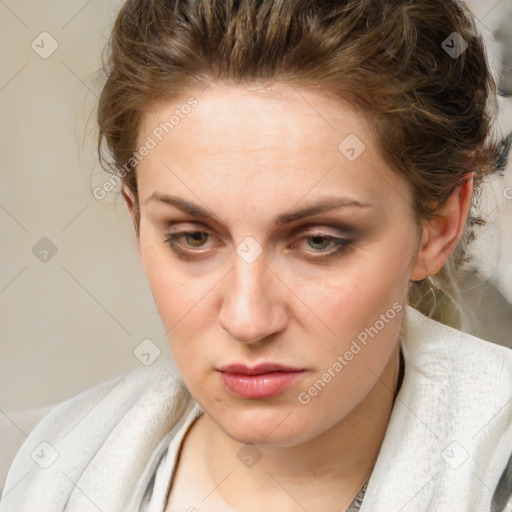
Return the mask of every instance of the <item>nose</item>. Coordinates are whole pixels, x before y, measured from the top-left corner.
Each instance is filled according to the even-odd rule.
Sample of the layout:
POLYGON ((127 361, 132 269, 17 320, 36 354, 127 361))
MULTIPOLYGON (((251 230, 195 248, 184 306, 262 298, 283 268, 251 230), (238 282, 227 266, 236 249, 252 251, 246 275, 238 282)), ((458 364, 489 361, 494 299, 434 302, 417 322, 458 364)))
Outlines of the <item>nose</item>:
POLYGON ((255 344, 284 329, 287 320, 286 309, 283 303, 286 287, 268 267, 265 259, 262 255, 249 264, 236 254, 234 267, 224 281, 225 287, 224 299, 219 315, 220 324, 234 339, 247 344, 255 344))

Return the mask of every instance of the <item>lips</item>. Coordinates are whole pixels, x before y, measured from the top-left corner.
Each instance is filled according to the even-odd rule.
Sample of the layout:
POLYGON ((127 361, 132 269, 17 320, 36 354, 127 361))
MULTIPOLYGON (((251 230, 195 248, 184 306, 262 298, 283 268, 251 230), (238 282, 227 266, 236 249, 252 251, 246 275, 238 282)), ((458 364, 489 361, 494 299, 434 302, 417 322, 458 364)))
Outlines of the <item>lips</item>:
POLYGON ((266 373, 281 372, 294 372, 301 371, 304 369, 290 367, 283 365, 275 363, 262 363, 251 368, 245 365, 241 364, 232 364, 223 366, 217 369, 220 371, 228 373, 244 375, 258 375, 266 373))
POLYGON ((251 368, 241 364, 232 364, 223 366, 218 369, 221 379, 228 390, 233 394, 239 397, 256 400, 270 398, 279 395, 292 386, 304 375, 305 370, 274 363, 263 363, 251 368))

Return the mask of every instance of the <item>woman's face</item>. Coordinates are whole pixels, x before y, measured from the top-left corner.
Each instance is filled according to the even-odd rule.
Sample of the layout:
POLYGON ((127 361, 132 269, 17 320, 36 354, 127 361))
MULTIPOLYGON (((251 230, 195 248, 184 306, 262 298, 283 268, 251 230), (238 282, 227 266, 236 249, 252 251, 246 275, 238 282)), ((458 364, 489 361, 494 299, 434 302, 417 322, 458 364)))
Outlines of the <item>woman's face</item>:
POLYGON ((418 241, 411 208, 412 196, 409 185, 386 166, 361 115, 340 101, 319 92, 280 85, 264 90, 242 86, 213 84, 202 90, 193 90, 181 100, 165 103, 144 116, 138 140, 142 159, 137 168, 140 214, 139 252, 180 373, 196 401, 229 436, 244 443, 293 445, 315 438, 336 425, 366 398, 396 350, 410 276, 418 241), (299 371, 277 372, 270 368, 259 369, 268 375, 240 375, 245 370, 219 371, 232 363, 251 369, 260 364, 279 364, 299 371))

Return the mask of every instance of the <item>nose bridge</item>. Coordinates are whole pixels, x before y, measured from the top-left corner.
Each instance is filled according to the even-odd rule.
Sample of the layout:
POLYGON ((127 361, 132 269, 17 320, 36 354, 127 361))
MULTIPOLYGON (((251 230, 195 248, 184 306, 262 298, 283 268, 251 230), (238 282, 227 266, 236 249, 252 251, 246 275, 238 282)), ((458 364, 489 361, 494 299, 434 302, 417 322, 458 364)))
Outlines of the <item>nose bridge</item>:
POLYGON ((235 271, 233 275, 234 285, 237 294, 245 301, 254 302, 256 298, 265 298, 262 293, 266 287, 265 284, 269 284, 268 280, 269 270, 267 269, 266 260, 262 254, 253 261, 248 261, 239 256, 236 258, 235 271))
POLYGON ((267 336, 280 327, 278 323, 284 319, 279 310, 280 306, 276 297, 273 282, 275 278, 267 266, 263 253, 253 259, 245 257, 249 252, 242 252, 248 247, 241 243, 235 256, 234 267, 228 280, 220 315, 220 322, 223 328, 229 332, 234 338, 247 343, 255 342, 267 336))

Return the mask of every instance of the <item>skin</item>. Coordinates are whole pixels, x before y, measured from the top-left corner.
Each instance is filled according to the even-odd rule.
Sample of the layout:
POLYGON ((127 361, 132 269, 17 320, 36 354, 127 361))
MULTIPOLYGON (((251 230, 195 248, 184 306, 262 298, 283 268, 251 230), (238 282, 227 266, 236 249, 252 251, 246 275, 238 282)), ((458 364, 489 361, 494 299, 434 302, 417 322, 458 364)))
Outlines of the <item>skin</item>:
MULTIPOLYGON (((280 82, 268 86, 212 84, 205 89, 192 89, 182 98, 162 103, 143 116, 138 140, 141 146, 154 129, 193 95, 199 103, 139 164, 136 172, 139 191, 140 229, 137 241, 138 251, 179 370, 188 389, 206 413, 197 420, 186 436, 166 510, 178 510, 177 505, 200 503, 200 510, 213 510, 217 499, 237 510, 330 511, 350 503, 374 465, 391 413, 398 372, 398 341, 410 280, 420 280, 437 273, 458 244, 466 221, 472 190, 472 180, 456 189, 436 218, 422 224, 419 237, 412 210, 412 192, 408 183, 390 169, 378 151, 364 118, 346 103, 317 89, 295 89, 280 82), (306 369, 302 378, 282 394, 262 401, 236 397, 224 387, 216 367, 237 361, 250 366, 269 361, 306 369), (308 390, 366 328, 373 324, 396 303, 403 308, 306 406, 297 399, 300 393, 308 390), (275 224, 276 216, 332 196, 351 198, 371 206, 346 206, 284 225, 275 224), (176 195, 211 211, 219 220, 192 216, 151 197, 154 192, 176 195), (337 148, 349 134, 355 134, 367 147, 355 161, 349 161, 337 148), (235 249, 250 235, 263 251, 251 264, 239 256, 235 249), (167 231, 204 232, 208 235, 184 236, 174 241, 193 259, 181 259, 164 240, 167 231), (251 469, 240 462, 236 453, 246 444, 255 444, 263 457, 251 469), (334 245, 312 236, 320 233, 353 240, 336 255, 334 245), (196 497, 207 495, 221 481, 212 497, 202 503, 196 497)), ((135 224, 137 199, 126 189, 122 194, 135 224)))

